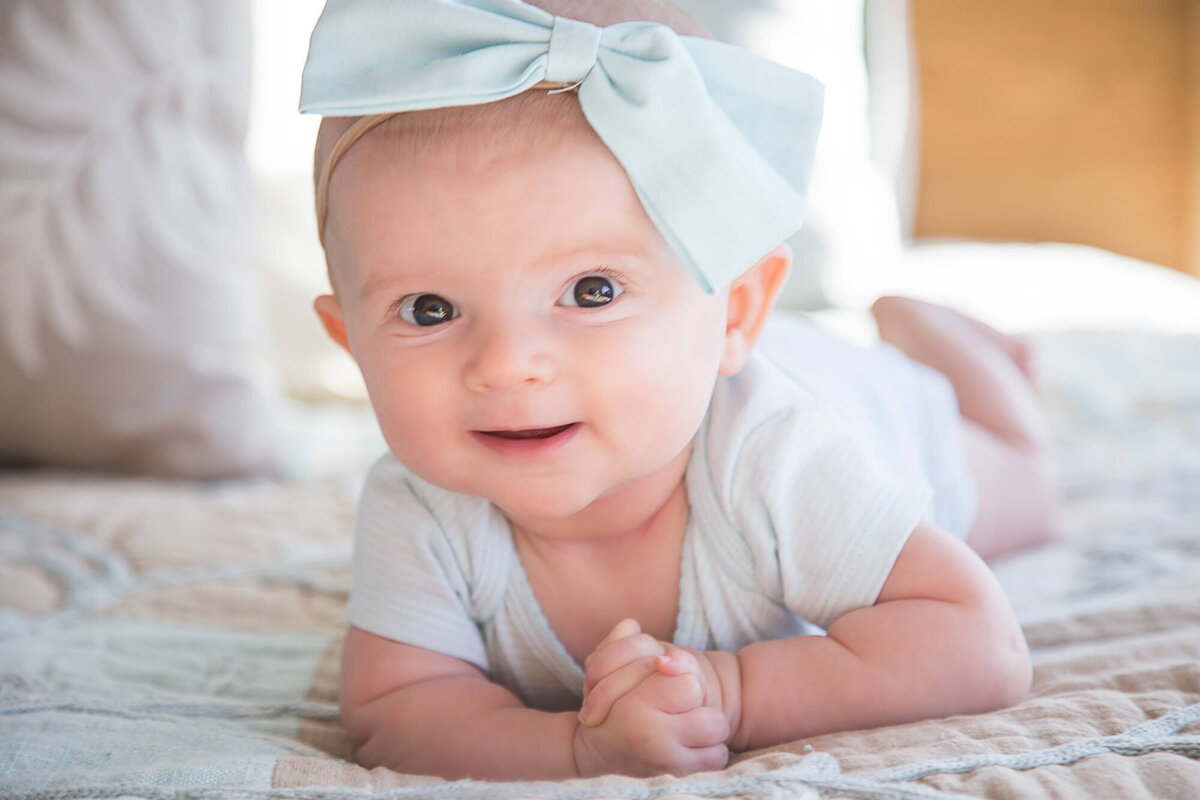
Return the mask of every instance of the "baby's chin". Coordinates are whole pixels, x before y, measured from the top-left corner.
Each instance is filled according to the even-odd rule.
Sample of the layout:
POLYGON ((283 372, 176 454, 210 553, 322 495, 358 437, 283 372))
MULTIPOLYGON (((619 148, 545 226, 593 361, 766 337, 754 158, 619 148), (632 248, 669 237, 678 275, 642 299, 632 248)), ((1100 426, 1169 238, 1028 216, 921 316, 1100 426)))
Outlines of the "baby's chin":
POLYGON ((603 487, 588 489, 577 476, 564 475, 537 477, 502 477, 498 480, 479 480, 453 472, 439 474, 425 467, 409 467, 417 476, 440 489, 458 494, 480 498, 494 504, 508 519, 551 523, 564 522, 585 510, 603 494, 603 487))
POLYGON ((563 523, 583 512, 596 501, 599 495, 595 492, 584 492, 575 487, 556 487, 536 488, 528 485, 515 492, 505 492, 501 495, 486 498, 502 511, 509 520, 546 523, 563 523))

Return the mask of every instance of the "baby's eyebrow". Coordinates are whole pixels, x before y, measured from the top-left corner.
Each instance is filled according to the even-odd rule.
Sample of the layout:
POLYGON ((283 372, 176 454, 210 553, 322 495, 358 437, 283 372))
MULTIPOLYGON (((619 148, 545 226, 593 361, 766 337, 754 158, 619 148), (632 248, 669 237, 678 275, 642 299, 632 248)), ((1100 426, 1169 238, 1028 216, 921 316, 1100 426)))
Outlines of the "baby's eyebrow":
POLYGON ((366 280, 360 288, 359 299, 364 301, 369 299, 387 288, 392 282, 384 280, 366 280))
POLYGON ((373 259, 370 263, 373 268, 360 265, 358 271, 362 281, 359 293, 359 300, 366 300, 380 294, 392 294, 401 290, 407 293, 418 291, 434 291, 434 286, 444 274, 444 270, 434 263, 414 264, 411 260, 402 262, 392 255, 378 262, 373 259))
POLYGON ((593 239, 572 241, 559 248, 547 250, 543 257, 551 261, 590 256, 602 261, 615 256, 626 256, 645 257, 653 254, 645 241, 620 233, 593 239))
POLYGON ((364 303, 372 300, 377 296, 382 294, 390 296, 396 292, 401 279, 394 276, 384 275, 365 279, 359 293, 359 302, 364 303))

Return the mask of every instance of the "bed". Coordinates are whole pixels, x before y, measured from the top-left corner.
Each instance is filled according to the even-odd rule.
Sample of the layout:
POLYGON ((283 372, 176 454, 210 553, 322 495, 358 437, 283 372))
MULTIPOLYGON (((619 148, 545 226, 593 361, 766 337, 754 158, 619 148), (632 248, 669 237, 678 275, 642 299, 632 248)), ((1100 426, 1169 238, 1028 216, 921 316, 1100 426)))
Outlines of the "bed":
POLYGON ((0 474, 0 788, 12 797, 225 797, 350 797, 383 792, 390 797, 660 797, 794 796, 1187 797, 1200 793, 1200 389, 1200 336, 1167 333, 1058 331, 1036 334, 1042 397, 1052 419, 1063 461, 1064 539, 1050 546, 1017 555, 995 565, 1024 625, 1036 666, 1034 688, 1023 704, 997 713, 825 736, 738 757, 726 771, 679 780, 600 779, 555 785, 452 784, 357 767, 336 716, 336 681, 356 488, 353 478, 256 479, 213 482, 126 477, 40 469, 0 474))
MULTIPOLYGON (((1036 668, 1028 699, 1007 711, 818 737, 737 756, 724 771, 681 778, 604 778, 549 784, 456 783, 359 767, 337 716, 336 694, 356 499, 364 470, 382 446, 365 405, 324 402, 338 381, 254 372, 243 386, 233 368, 253 362, 252 330, 231 326, 213 349, 170 349, 203 329, 231 322, 229 297, 248 297, 245 285, 203 284, 208 306, 172 316, 171 334, 144 335, 164 321, 61 291, 41 316, 5 317, 0 332, 0 444, 35 441, 50 414, 63 416, 51 455, 0 468, 0 795, 15 798, 388 798, 1029 797, 1197 797, 1200 788, 1200 282, 1165 269, 1085 247, 949 242, 901 248, 896 221, 873 223, 867 238, 860 206, 852 236, 837 241, 836 209, 815 209, 816 230, 829 238, 799 242, 798 252, 827 257, 818 280, 794 288, 788 305, 810 305, 814 291, 838 307, 809 313, 853 339, 872 336, 858 298, 887 287, 955 305, 1034 340, 1040 397, 1053 425, 1062 462, 1063 538, 994 564, 1023 625, 1036 668), (884 272, 844 268, 869 255, 888 266, 884 272), (164 384, 176 390, 148 406, 129 407, 164 384), (896 253, 863 252, 883 245, 894 228, 896 253), (63 318, 83 319, 89 336, 75 334, 63 318), (105 428, 96 422, 105 403, 117 407, 105 428), (188 425, 160 421, 186 412, 196 418, 188 425)), ((1 26, 0 110, 7 125, 0 158, 6 168, 50 149, 22 148, 6 87, 33 74, 13 54, 36 62, 38 53, 11 46, 13 31, 41 31, 42 43, 54 43, 55 14, 95 6, 115 31, 134 6, 120 2, 57 4, 29 2, 21 26, 1 26)), ((252 195, 230 196, 230 175, 211 168, 215 157, 227 157, 239 126, 177 137, 191 146, 209 141, 211 158, 189 160, 188 180, 223 184, 220 206, 195 206, 223 249, 252 195)), ((169 293, 172 303, 193 298, 204 275, 186 260, 216 263, 212 250, 161 255, 152 289, 162 291, 165 258, 187 279, 169 293)), ((244 3, 205 2, 192 10, 215 29, 247 32, 244 3)), ((151 37, 166 61, 190 45, 186 27, 166 25, 172 35, 151 37)), ((288 354, 298 337, 276 333, 274 359, 312 366, 324 356, 288 354)), ((204 35, 206 63, 239 58, 225 38, 204 35)), ((249 258, 282 260, 312 245, 293 237, 249 258)), ((259 169, 259 196, 294 195, 280 176, 259 169)), ((160 11, 141 5, 136 36, 148 36, 160 11)), ((172 232, 164 224, 140 233, 142 246, 172 232)), ((123 188, 137 184, 137 173, 118 170, 123 188)), ((267 237, 280 237, 272 213, 266 212, 267 237)), ((124 197, 131 219, 138 210, 131 187, 124 197)), ((64 79, 47 70, 37 80, 64 79)))

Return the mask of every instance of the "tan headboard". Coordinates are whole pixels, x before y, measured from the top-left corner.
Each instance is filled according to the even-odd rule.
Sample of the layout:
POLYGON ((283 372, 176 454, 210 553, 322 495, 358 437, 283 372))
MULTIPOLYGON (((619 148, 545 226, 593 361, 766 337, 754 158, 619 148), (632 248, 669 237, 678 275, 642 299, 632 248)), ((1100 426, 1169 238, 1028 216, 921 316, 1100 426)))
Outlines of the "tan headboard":
POLYGON ((918 63, 921 141, 915 235, 1070 241, 1095 245, 1200 275, 1200 0, 910 0, 918 63))

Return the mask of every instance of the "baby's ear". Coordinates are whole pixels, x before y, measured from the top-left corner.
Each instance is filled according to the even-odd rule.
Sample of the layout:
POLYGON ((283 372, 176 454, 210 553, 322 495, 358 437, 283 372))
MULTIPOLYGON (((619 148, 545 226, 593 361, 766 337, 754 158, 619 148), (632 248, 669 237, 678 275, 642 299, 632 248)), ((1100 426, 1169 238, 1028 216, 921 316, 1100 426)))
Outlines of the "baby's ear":
POLYGON ((350 352, 343 314, 338 301, 334 295, 321 295, 314 300, 314 308, 325 330, 331 339, 350 352))
POLYGON ((787 244, 781 244, 729 285, 728 310, 724 353, 721 360, 719 371, 721 375, 732 375, 739 371, 745 363, 760 335, 778 294, 787 278, 792 262, 792 253, 787 244))

